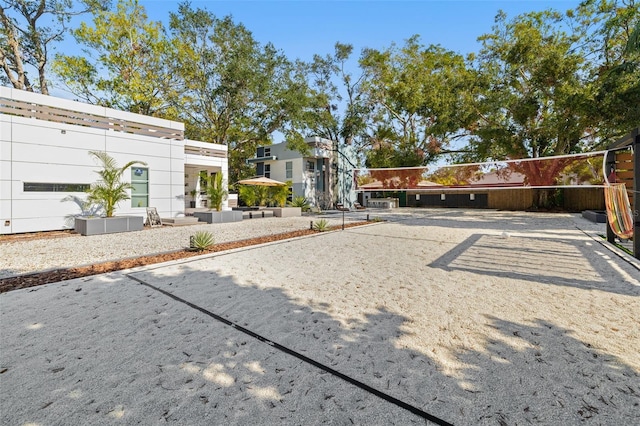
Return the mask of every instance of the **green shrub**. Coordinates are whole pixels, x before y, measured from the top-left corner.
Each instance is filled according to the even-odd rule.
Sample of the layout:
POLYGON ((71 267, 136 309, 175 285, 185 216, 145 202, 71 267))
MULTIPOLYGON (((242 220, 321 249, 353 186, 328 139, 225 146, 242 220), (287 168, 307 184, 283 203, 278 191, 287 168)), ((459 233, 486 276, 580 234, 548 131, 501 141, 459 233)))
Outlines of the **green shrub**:
POLYGON ((214 245, 214 238, 212 233, 208 231, 198 231, 190 237, 190 249, 196 251, 203 251, 209 248, 214 245))
POLYGON ((239 185, 238 190, 240 199, 248 206, 264 206, 267 204, 268 196, 268 187, 263 186, 243 185, 239 185))
POLYGON ((307 212, 310 208, 310 205, 307 199, 303 196, 295 196, 291 202, 291 206, 294 207, 300 207, 303 212, 307 212))
POLYGON ((211 208, 217 211, 221 211, 223 201, 227 198, 228 192, 224 189, 223 182, 223 177, 222 173, 217 173, 209 177, 209 181, 206 190, 209 197, 210 204, 211 208))
POLYGON ((329 229, 328 221, 325 219, 320 219, 314 223, 314 229, 320 232, 328 231, 329 229))
POLYGON ((114 158, 113 158, 105 152, 99 151, 90 151, 89 154, 95 158, 101 165, 101 170, 95 172, 100 176, 100 180, 92 184, 90 188, 87 192, 88 196, 86 201, 101 205, 104 209, 106 217, 112 217, 116 206, 119 202, 130 199, 127 190, 134 188, 130 183, 123 181, 123 176, 127 169, 133 165, 138 164, 146 166, 146 162, 136 161, 130 161, 120 168, 114 158))
POLYGON ((285 185, 269 187, 268 194, 268 204, 276 207, 283 207, 286 205, 286 201, 289 194, 290 188, 292 184, 292 181, 287 181, 285 185))

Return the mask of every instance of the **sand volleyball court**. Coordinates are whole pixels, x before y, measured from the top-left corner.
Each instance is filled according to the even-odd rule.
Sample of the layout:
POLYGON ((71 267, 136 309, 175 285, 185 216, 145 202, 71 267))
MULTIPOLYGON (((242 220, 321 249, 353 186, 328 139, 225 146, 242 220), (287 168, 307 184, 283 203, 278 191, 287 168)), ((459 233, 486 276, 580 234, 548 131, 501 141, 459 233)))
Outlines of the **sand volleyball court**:
POLYGON ((401 210, 379 214, 387 222, 190 259, 0 294, 2 352, 0 356, 0 423, 7 424, 322 424, 446 424, 467 425, 564 424, 634 425, 640 420, 640 275, 638 263, 607 248, 595 234, 605 230, 577 215, 460 210, 401 210))

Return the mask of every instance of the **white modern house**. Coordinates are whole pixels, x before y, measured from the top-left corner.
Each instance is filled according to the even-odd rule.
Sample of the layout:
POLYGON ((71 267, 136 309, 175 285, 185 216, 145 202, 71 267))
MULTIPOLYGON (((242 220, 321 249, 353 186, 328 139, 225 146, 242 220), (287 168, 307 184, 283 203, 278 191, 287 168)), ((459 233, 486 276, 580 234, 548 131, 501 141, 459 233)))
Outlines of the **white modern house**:
POLYGON ((247 160, 256 166, 256 175, 268 177, 283 182, 292 181, 292 196, 304 196, 312 206, 324 208, 331 208, 337 203, 342 203, 346 206, 351 206, 356 200, 354 173, 355 154, 351 147, 342 147, 339 151, 331 140, 318 137, 310 137, 305 139, 310 151, 304 155, 297 151, 288 149, 286 142, 265 146, 257 147, 256 157, 247 160))
MULTIPOLYGON (((146 216, 146 207, 155 207, 162 218, 174 218, 183 216, 190 206, 192 188, 197 191, 197 208, 206 205, 201 176, 222 173, 226 186, 228 173, 227 146, 184 140, 184 123, 150 117, 0 86, 0 234, 19 233, 73 228, 74 217, 100 213, 95 207, 83 205, 86 196, 84 192, 99 176, 94 172, 100 168, 89 154, 90 151, 105 151, 121 165, 134 160, 146 162, 146 166, 133 166, 125 178, 132 183, 131 199, 120 203, 116 209, 116 215, 146 216)), ((223 209, 229 209, 226 201, 223 209)))

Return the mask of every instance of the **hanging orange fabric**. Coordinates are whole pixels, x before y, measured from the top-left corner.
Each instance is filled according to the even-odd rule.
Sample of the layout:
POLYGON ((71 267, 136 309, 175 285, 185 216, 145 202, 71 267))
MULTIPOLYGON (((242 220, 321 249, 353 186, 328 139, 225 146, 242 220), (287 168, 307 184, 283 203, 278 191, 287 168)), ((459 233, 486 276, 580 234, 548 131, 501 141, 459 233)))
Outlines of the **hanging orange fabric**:
POLYGON ((633 212, 631 208, 625 184, 622 183, 609 184, 604 186, 607 215, 609 224, 614 233, 621 238, 626 239, 633 237, 634 231, 634 223, 633 212))

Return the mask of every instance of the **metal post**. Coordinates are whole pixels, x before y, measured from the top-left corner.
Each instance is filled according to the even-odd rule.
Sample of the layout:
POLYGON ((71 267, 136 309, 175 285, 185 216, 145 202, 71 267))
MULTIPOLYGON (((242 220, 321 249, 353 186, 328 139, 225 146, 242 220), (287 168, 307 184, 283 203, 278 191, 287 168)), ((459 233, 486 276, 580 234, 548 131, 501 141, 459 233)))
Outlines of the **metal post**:
POLYGON ((313 221, 310 221, 310 230, 313 230, 313 221))
POLYGON ((342 213, 342 230, 344 230, 345 220, 345 211, 343 208, 342 213))
POLYGON ((634 204, 633 208, 634 222, 633 245, 633 251, 635 259, 640 259, 640 179, 640 128, 636 128, 632 133, 633 140, 632 143, 634 159, 634 182, 633 186, 634 194, 634 204))
MULTIPOLYGON (((604 160, 606 164, 606 170, 607 176, 611 174, 611 172, 615 170, 615 160, 616 152, 608 152, 606 157, 604 160)), ((616 236, 611 227, 608 220, 606 222, 606 235, 608 243, 615 243, 616 236)))

